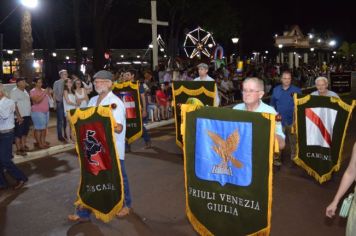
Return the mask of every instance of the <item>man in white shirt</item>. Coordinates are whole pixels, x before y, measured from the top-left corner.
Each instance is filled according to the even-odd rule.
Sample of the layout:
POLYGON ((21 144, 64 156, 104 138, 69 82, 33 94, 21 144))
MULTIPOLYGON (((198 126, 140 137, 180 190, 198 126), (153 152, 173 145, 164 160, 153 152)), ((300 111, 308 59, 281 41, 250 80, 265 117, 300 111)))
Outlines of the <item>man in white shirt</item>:
MULTIPOLYGON (((243 92, 242 90, 243 98, 243 103, 238 104, 232 108, 234 109, 255 112, 264 112, 274 114, 278 114, 273 107, 266 104, 261 100, 264 94, 264 86, 263 81, 258 78, 252 77, 250 78, 246 78, 243 82, 243 92)), ((280 150, 285 147, 285 135, 283 132, 281 122, 276 122, 275 136, 278 142, 280 150)))
POLYGON ((23 77, 17 79, 16 83, 17 87, 14 88, 10 93, 10 98, 15 102, 16 108, 15 136, 15 142, 17 150, 16 153, 18 155, 26 155, 26 152, 29 151, 29 147, 26 144, 26 139, 29 132, 31 116, 31 104, 30 97, 28 93, 25 88, 26 88, 26 82, 23 77))
MULTIPOLYGON (((112 110, 113 115, 116 124, 114 128, 115 134, 115 145, 119 155, 118 159, 120 160, 121 170, 123 179, 124 189, 124 205, 121 211, 116 216, 121 217, 128 215, 130 213, 131 205, 131 197, 129 189, 129 185, 124 163, 125 153, 125 145, 126 123, 126 117, 124 103, 116 95, 112 93, 111 89, 112 85, 112 80, 113 76, 111 72, 105 70, 101 70, 94 75, 94 81, 95 91, 99 94, 91 98, 88 104, 88 107, 103 105, 109 105, 116 104, 116 108, 112 110)), ((83 208, 81 209, 77 209, 77 214, 68 216, 69 220, 78 221, 86 220, 90 217, 90 213, 87 209, 83 208), (84 219, 79 216, 85 215, 84 219)))
MULTIPOLYGON (((199 76, 194 79, 194 81, 214 81, 215 83, 215 80, 208 75, 208 71, 209 69, 208 65, 204 63, 201 63, 197 65, 199 76)), ((215 102, 214 106, 219 106, 220 102, 220 99, 218 95, 218 91, 216 86, 215 84, 216 95, 215 102)))
POLYGON ((10 99, 6 97, 3 85, 0 82, 0 148, 1 152, 0 157, 0 191, 7 188, 8 184, 4 175, 5 169, 7 173, 17 181, 16 185, 12 188, 17 189, 22 187, 28 179, 22 171, 16 167, 16 166, 12 161, 12 150, 14 134, 14 129, 15 125, 14 123, 15 103, 10 99))
POLYGON ((334 92, 330 90, 328 90, 328 79, 325 77, 321 77, 323 76, 319 77, 315 80, 315 84, 317 89, 317 91, 312 92, 311 95, 318 96, 324 96, 335 97, 339 98, 339 96, 334 92))

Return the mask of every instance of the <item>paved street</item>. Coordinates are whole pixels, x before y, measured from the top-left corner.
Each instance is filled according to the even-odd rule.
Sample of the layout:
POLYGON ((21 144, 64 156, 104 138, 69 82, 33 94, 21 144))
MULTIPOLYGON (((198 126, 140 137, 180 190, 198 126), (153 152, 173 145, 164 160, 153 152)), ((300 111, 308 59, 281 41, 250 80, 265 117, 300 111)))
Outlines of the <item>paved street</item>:
MULTIPOLYGON (((79 179, 79 172, 77 159, 74 152, 68 152, 23 163, 19 165, 29 177, 29 181, 25 188, 17 192, 10 190, 0 192, 0 235, 8 236, 17 235, 122 235, 197 235, 185 217, 183 162, 181 151, 175 144, 174 125, 151 130, 154 148, 149 150, 143 149, 143 140, 138 140, 132 147, 132 152, 126 156, 126 164, 133 201, 134 212, 124 219, 114 219, 110 224, 105 224, 94 219, 88 223, 73 224, 67 221, 66 216, 74 211, 73 204, 79 179)), ((340 172, 336 174, 330 182, 320 185, 298 168, 285 166, 274 174, 272 224, 272 235, 282 236, 287 235, 320 235, 327 236, 344 235, 345 220, 337 218, 331 222, 324 217, 325 207, 333 197, 350 156, 352 145, 356 138, 356 122, 352 119, 346 139, 344 153, 346 159, 340 172)))

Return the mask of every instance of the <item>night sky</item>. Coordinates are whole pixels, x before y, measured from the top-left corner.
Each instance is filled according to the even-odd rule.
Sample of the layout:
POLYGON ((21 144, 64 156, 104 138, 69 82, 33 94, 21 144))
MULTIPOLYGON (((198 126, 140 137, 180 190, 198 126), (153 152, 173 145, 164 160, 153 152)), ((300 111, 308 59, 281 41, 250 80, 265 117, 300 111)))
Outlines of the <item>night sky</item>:
MULTIPOLYGON (((260 50, 268 50, 273 48, 273 37, 276 33, 280 34, 291 25, 298 24, 305 34, 314 29, 316 33, 332 32, 339 45, 343 41, 356 42, 356 15, 353 1, 340 0, 336 1, 306 0, 300 1, 238 1, 228 0, 228 4, 240 17, 235 20, 240 21, 241 27, 238 34, 245 51, 260 50)), ((119 37, 114 38, 110 44, 112 48, 146 48, 150 41, 151 36, 150 26, 138 24, 138 18, 145 18, 150 17, 150 4, 148 0, 135 0, 136 4, 130 4, 126 3, 125 7, 120 9, 115 16, 121 25, 119 37)), ((34 48, 43 48, 43 16, 47 10, 48 4, 53 4, 53 17, 55 24, 56 48, 74 48, 74 40, 73 17, 71 11, 71 0, 47 0, 47 4, 41 4, 43 0, 39 0, 40 5, 32 14, 33 19, 32 23, 34 43, 34 48)), ((19 8, 0 25, 0 33, 4 33, 4 49, 19 48, 20 37, 19 33, 21 9, 19 8)), ((82 45, 92 47, 91 23, 87 16, 88 9, 84 5, 81 14, 81 29, 82 45)), ((0 0, 0 23, 15 7, 19 0, 0 0)), ((159 0, 157 0, 159 20, 167 20, 167 9, 162 8, 159 0)), ((193 30, 198 24, 204 28, 204 19, 200 19, 199 22, 189 22, 188 30, 193 30)), ((168 34, 168 28, 159 27, 159 32, 165 38, 168 34)), ((183 32, 180 39, 184 39, 183 32)), ((194 14, 193 11, 186 14, 194 14)), ((219 25, 219 19, 215 20, 219 25)))

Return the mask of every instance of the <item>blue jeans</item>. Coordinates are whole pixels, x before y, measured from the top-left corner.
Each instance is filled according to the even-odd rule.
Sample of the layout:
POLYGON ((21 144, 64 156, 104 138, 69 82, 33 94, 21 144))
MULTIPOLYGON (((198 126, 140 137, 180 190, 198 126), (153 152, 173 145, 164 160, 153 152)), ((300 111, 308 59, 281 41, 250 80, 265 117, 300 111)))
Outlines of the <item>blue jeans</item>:
POLYGON ((57 100, 56 104, 56 108, 57 122, 57 135, 58 139, 60 139, 64 137, 63 134, 66 127, 66 119, 64 115, 64 109, 63 102, 58 102, 57 100))
POLYGON ((4 175, 4 170, 7 170, 7 173, 12 176, 15 180, 20 181, 27 181, 28 179, 22 171, 16 167, 16 166, 12 161, 12 146, 14 138, 14 131, 10 131, 12 132, 4 133, 5 134, 0 133, 0 148, 1 152, 0 159, 0 187, 7 187, 7 182, 4 175))
MULTIPOLYGON (((145 126, 143 124, 142 129, 143 129, 142 134, 142 138, 144 139, 145 143, 149 142, 150 141, 150 137, 148 132, 145 126)), ((148 117, 147 115, 144 119, 143 117, 143 123, 146 123, 148 121, 148 117)))
POLYGON ((124 191, 124 206, 130 208, 131 208, 131 202, 132 202, 130 193, 129 186, 128 178, 126 172, 124 160, 120 160, 121 170, 123 179, 124 191))

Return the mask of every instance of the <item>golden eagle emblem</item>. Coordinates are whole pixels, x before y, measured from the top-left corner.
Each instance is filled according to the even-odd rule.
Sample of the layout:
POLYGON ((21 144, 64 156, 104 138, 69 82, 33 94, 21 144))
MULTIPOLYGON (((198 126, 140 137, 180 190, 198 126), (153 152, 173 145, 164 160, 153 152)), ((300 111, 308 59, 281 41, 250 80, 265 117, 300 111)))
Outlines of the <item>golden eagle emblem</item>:
POLYGON ((236 159, 233 155, 233 153, 237 150, 239 142, 240 142, 240 136, 237 129, 233 132, 233 133, 229 135, 227 139, 225 140, 215 133, 210 131, 207 131, 208 134, 210 138, 211 138, 215 145, 212 146, 212 148, 218 155, 222 159, 222 163, 219 163, 221 164, 215 166, 213 170, 213 173, 224 174, 232 175, 231 169, 228 167, 228 163, 230 160, 232 164, 237 168, 242 168, 242 163, 236 159))

